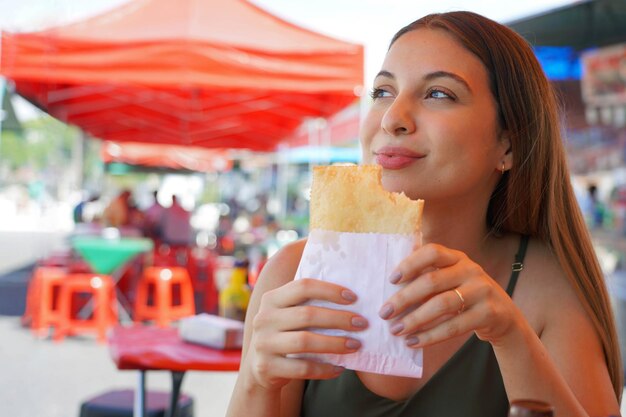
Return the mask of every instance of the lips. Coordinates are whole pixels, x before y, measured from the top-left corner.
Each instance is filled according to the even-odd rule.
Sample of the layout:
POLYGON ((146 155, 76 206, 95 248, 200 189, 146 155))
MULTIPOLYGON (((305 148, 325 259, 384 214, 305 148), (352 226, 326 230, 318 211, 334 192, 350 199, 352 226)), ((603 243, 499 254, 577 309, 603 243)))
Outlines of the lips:
POLYGON ((380 165, 385 169, 396 170, 404 168, 412 164, 418 160, 424 157, 424 155, 406 148, 398 147, 384 147, 374 152, 376 163, 380 165))

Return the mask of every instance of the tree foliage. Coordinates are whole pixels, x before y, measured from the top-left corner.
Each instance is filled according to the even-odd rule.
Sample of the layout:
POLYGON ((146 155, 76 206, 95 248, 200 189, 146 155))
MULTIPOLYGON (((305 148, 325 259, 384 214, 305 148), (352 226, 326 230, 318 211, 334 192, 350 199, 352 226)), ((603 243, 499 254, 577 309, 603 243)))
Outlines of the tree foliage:
POLYGON ((85 141, 82 156, 80 152, 81 133, 78 128, 66 124, 52 117, 46 115, 41 117, 22 122, 23 131, 19 133, 12 131, 2 131, 0 138, 0 185, 21 184, 25 185, 31 181, 40 180, 49 185, 48 188, 57 189, 70 179, 79 175, 70 171, 76 168, 76 161, 82 158, 83 164, 84 178, 89 178, 102 172, 102 163, 99 156, 99 149, 100 143, 96 141, 85 141))

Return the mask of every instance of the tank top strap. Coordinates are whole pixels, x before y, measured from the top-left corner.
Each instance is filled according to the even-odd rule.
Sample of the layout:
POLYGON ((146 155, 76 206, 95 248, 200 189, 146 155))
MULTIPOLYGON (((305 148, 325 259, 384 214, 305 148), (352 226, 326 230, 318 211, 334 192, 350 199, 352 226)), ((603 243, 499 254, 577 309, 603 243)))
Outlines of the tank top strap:
POLYGON ((521 235, 520 242, 517 254, 515 256, 515 261, 512 265, 512 271, 508 285, 506 289, 507 294, 512 298, 519 275, 519 273, 523 270, 524 266, 523 262, 525 257, 526 251, 528 245, 529 239, 529 235, 521 235))

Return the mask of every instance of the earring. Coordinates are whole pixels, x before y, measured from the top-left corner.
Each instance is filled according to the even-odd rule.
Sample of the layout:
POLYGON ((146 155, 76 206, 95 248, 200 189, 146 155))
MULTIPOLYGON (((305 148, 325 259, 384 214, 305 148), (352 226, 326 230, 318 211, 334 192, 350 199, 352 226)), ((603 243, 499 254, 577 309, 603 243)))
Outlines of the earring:
POLYGON ((502 175, 504 175, 505 171, 505 163, 503 160, 501 170, 502 175))

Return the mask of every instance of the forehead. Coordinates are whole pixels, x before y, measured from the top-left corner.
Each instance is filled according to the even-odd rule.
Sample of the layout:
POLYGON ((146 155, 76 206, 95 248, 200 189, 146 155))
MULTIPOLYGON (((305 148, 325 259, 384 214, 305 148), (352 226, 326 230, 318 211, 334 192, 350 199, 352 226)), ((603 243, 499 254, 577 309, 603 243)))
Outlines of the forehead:
POLYGON ((419 76, 436 71, 445 71, 454 73, 462 77, 471 85, 476 83, 487 82, 487 71, 480 59, 464 47, 451 35, 441 29, 433 29, 421 28, 406 33, 396 40, 387 53, 383 65, 383 69, 392 72, 395 76, 412 75, 419 76))

